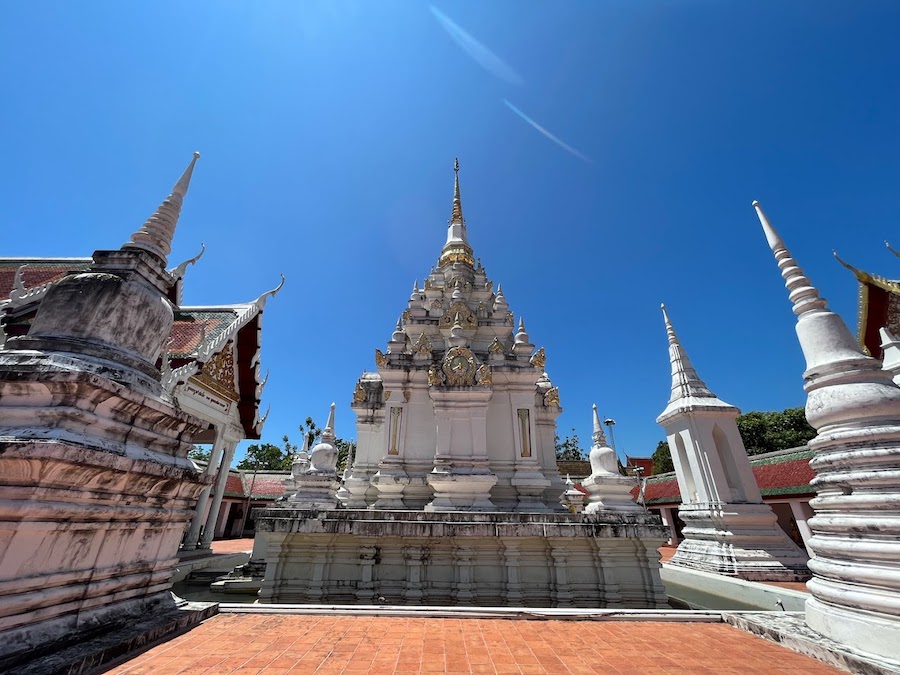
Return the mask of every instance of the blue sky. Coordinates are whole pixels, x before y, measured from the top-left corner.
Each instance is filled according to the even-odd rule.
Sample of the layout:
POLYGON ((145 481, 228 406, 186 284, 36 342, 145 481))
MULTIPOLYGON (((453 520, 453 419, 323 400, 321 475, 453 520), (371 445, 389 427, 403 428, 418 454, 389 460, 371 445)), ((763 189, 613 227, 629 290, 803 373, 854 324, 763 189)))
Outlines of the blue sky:
POLYGON ((900 246, 900 48, 900 6, 896 2, 648 1, 414 3, 362 1, 118 3, 6 3, 0 30, 0 157, 0 225, 3 255, 83 255, 122 244, 166 195, 195 150, 202 151, 169 262, 176 264, 207 243, 206 257, 188 273, 185 295, 189 305, 249 301, 287 275, 287 286, 265 311, 263 365, 272 370, 263 405, 273 405, 264 439, 276 443, 309 415, 323 423, 331 400, 337 401, 337 435, 356 437, 349 404, 355 380, 387 341, 412 287, 438 259, 450 210, 453 156, 460 157, 463 204, 472 245, 537 344, 547 347, 547 370, 562 393, 561 433, 574 428, 589 446, 591 403, 616 420, 617 446, 633 455, 650 454, 664 434, 654 421, 669 397, 669 365, 659 305, 663 300, 699 372, 718 395, 746 411, 803 405, 802 362, 787 296, 750 204, 758 198, 815 284, 855 330, 857 283, 832 259, 831 249, 866 270, 900 278, 900 262, 883 248, 885 238, 900 246), (578 156, 530 126, 516 109, 582 156, 578 156), (442 17, 476 40, 468 43, 442 17))

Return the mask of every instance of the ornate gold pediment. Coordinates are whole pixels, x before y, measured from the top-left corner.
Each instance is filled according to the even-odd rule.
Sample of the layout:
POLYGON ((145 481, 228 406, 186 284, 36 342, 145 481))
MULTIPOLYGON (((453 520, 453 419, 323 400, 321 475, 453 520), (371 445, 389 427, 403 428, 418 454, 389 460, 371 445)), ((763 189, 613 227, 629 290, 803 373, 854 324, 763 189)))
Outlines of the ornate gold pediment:
POLYGON ((440 324, 441 328, 450 328, 454 323, 456 315, 459 314, 461 324, 464 329, 470 329, 477 328, 478 322, 476 315, 465 303, 458 301, 454 301, 450 306, 446 312, 440 317, 440 324))
POLYGON ((201 372, 192 377, 197 381, 212 392, 225 397, 233 401, 238 401, 240 397, 236 390, 235 365, 232 345, 229 344, 203 364, 201 372))

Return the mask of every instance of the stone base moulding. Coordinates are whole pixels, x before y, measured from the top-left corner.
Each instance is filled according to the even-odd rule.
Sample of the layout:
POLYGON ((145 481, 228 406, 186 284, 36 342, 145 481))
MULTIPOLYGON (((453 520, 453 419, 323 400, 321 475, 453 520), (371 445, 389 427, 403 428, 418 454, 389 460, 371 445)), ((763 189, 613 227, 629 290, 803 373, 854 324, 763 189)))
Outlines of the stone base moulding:
POLYGON ((660 579, 659 548, 667 534, 658 517, 643 513, 603 513, 594 515, 353 510, 307 511, 285 508, 270 508, 257 511, 257 536, 265 541, 266 574, 259 595, 261 603, 308 603, 550 607, 637 608, 667 608, 667 597, 660 579))
MULTIPOLYGON (((722 615, 725 622, 736 627, 782 645, 792 650, 844 670, 861 675, 896 675, 900 670, 900 661, 883 660, 868 654, 861 653, 818 633, 807 626, 802 612, 749 612, 733 613, 727 612, 722 615)), ((892 639, 896 641, 896 634, 892 639)))
POLYGON ((774 523, 775 517, 770 507, 763 504, 683 504, 678 513, 685 523, 683 540, 667 564, 735 577, 750 581, 807 581, 811 576, 805 555, 774 523))
POLYGON ((100 621, 89 631, 73 634, 52 652, 41 651, 41 655, 29 660, 27 654, 16 660, 0 662, 2 672, 18 675, 79 675, 83 673, 96 673, 101 668, 105 670, 119 660, 129 658, 161 641, 170 639, 190 629, 218 613, 218 605, 214 603, 189 602, 167 593, 159 602, 138 604, 133 612, 124 612, 113 618, 113 623, 100 621))

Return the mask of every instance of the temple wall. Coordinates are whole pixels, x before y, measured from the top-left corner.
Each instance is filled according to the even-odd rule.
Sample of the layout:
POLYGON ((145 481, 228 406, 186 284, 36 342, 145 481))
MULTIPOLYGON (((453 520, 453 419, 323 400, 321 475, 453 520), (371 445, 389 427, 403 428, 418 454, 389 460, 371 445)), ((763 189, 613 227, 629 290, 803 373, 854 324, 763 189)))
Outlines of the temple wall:
POLYGON ((258 512, 258 536, 265 539, 266 575, 259 595, 262 603, 427 604, 434 605, 619 607, 624 608, 665 608, 668 601, 659 577, 659 547, 668 535, 658 518, 647 514, 604 513, 592 516, 561 514, 499 514, 345 511, 319 512, 272 508, 258 512))

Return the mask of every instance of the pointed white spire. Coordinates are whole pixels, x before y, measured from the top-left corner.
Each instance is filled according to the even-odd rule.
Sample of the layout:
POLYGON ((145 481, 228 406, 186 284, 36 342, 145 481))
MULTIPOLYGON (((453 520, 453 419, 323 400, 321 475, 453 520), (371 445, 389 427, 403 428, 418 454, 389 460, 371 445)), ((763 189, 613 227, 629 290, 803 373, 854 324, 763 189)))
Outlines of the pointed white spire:
POLYGON ((810 282, 785 246, 783 241, 766 216, 759 202, 755 200, 752 204, 756 211, 770 248, 774 254, 776 261, 789 292, 789 298, 793 305, 793 310, 798 316, 808 312, 817 312, 823 310, 826 306, 826 301, 819 296, 819 292, 810 282))
POLYGON ((399 317, 396 326, 391 338, 392 342, 405 342, 406 335, 405 334, 402 327, 402 317, 399 317))
POLYGON ((330 444, 334 442, 335 436, 334 432, 335 412, 335 403, 333 402, 330 407, 330 410, 326 425, 321 434, 322 442, 330 444))
POLYGON ((607 441, 605 436, 599 416, 597 405, 593 404, 593 428, 592 439, 594 446, 603 447, 607 445, 607 441))
POLYGON ((301 448, 298 457, 308 460, 309 440, 307 433, 303 432, 303 440, 301 448))
POLYGON ((195 152, 189 165, 173 188, 172 192, 162 203, 155 212, 122 248, 143 250, 153 254, 162 260, 163 267, 171 250, 171 245, 175 230, 183 203, 183 199, 187 192, 195 164, 200 155, 199 152, 195 152))
POLYGON ((672 387, 669 403, 689 397, 700 398, 716 398, 706 385, 699 377, 686 352, 678 339, 668 315, 664 303, 661 307, 665 323, 668 340, 672 379, 672 387))
POLYGON ((527 333, 525 328, 524 319, 520 316, 518 331, 515 336, 515 344, 527 344, 529 341, 529 337, 527 333))
POLYGON ((498 284, 497 292, 494 303, 493 307, 493 311, 498 312, 503 312, 507 311, 509 306, 506 300, 502 290, 502 284, 498 284))

